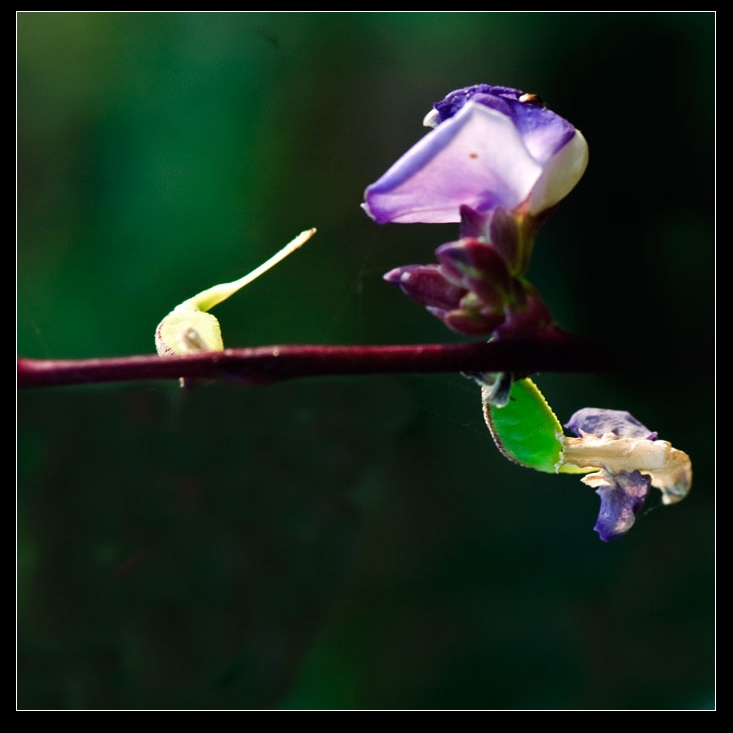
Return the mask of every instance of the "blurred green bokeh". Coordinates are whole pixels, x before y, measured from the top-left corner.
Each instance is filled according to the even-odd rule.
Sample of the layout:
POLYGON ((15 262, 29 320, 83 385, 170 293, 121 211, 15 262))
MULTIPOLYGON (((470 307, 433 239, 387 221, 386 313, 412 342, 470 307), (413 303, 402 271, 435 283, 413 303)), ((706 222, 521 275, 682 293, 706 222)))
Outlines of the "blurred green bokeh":
POLYGON ((420 122, 432 103, 454 88, 485 81, 534 91, 582 130, 590 145, 589 172, 541 230, 529 274, 562 326, 617 346, 628 358, 629 374, 615 376, 539 375, 537 381, 562 422, 583 405, 626 409, 692 457, 695 485, 684 503, 647 514, 627 537, 607 545, 592 531, 599 499, 572 476, 546 476, 511 465, 497 453, 483 424, 477 388, 458 375, 300 380, 264 388, 207 383, 186 391, 161 383, 21 391, 18 395, 17 704, 19 708, 258 708, 703 709, 715 706, 715 528, 714 237, 715 13, 146 13, 17 13, 17 351, 41 359, 152 353, 154 326, 175 304, 208 286, 244 275, 306 227, 319 228, 313 241, 216 310, 227 346, 285 343, 401 343, 458 339, 380 278, 395 265, 431 261, 434 248, 456 236, 455 226, 377 226, 360 211, 363 189, 425 132, 420 122))

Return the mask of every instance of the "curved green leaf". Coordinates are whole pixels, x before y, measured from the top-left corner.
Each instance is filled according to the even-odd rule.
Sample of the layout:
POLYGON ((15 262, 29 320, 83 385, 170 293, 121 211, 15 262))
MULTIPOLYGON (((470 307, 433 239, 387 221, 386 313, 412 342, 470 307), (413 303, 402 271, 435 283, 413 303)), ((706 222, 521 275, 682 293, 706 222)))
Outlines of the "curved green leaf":
POLYGON ((484 412, 487 425, 498 448, 508 459, 523 466, 550 473, 557 473, 558 467, 562 460, 562 426, 542 394, 531 379, 527 378, 513 382, 508 403, 502 407, 484 403, 484 412))

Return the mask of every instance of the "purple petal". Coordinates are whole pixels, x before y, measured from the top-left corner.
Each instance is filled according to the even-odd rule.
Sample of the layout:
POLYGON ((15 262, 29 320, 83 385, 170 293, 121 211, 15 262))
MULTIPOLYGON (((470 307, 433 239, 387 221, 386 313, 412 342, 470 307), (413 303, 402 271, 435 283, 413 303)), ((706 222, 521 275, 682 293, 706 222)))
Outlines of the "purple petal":
POLYGON ((635 438, 651 440, 656 440, 659 434, 651 431, 629 413, 625 411, 589 407, 576 411, 564 426, 580 438, 584 432, 600 438, 606 433, 613 433, 618 438, 635 438))
POLYGON ((543 169, 530 153, 511 118, 479 103, 469 101, 452 117, 427 134, 377 181, 366 189, 364 209, 377 223, 440 223, 460 221, 460 207, 465 204, 480 214, 499 206, 512 210, 528 198, 543 169))
MULTIPOLYGON (((579 181, 585 172, 588 162, 588 145, 580 130, 576 130, 569 141, 556 151, 553 157, 545 161, 544 171, 533 187, 528 203, 529 213, 540 214, 553 207, 569 194, 579 181)), ((551 147, 553 142, 543 139, 535 141, 541 146, 551 147)), ((532 145, 530 140, 526 138, 528 145, 532 145)))
POLYGON ((437 123, 442 122, 452 117, 470 100, 478 96, 483 102, 483 98, 493 98, 497 106, 502 99, 518 99, 522 95, 522 91, 507 87, 484 84, 479 84, 455 90, 447 94, 445 98, 433 105, 438 114, 437 123))
POLYGON ((490 218, 484 214, 480 214, 469 207, 462 204, 459 210, 460 218, 460 234, 461 238, 465 238, 469 237, 478 239, 487 237, 490 218))
POLYGON ((470 100, 495 110, 509 117, 523 138, 527 147, 535 159, 541 163, 546 163, 574 137, 575 129, 570 123, 546 107, 537 95, 529 94, 513 88, 480 84, 451 92, 441 101, 435 104, 434 108, 438 113, 436 122, 439 124, 455 116, 470 100))
POLYGON ((601 500, 601 506, 596 524, 594 528, 599 534, 602 541, 606 542, 626 533, 633 525, 645 502, 651 482, 651 478, 641 474, 638 470, 631 473, 606 474, 605 478, 610 482, 605 485, 600 486, 596 491, 601 500))

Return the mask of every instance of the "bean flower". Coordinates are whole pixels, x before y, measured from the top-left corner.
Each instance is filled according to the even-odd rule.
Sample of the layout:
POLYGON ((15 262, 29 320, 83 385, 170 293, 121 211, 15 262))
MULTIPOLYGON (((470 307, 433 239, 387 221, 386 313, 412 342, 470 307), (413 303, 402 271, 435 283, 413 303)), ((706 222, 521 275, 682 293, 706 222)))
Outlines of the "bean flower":
POLYGON ((562 463, 559 468, 560 472, 590 471, 581 479, 583 483, 594 488, 601 499, 601 508, 595 528, 602 540, 607 541, 628 532, 644 506, 651 487, 659 488, 664 505, 673 504, 684 498, 689 491, 692 480, 691 461, 686 453, 673 447, 668 441, 659 440, 656 432, 652 432, 626 411, 602 409, 589 407, 577 411, 565 425, 576 437, 563 437, 562 463))
POLYGON ((574 188, 584 173, 588 160, 588 146, 582 134, 569 122, 547 108, 538 96, 507 87, 479 84, 451 92, 430 111, 423 122, 432 129, 365 191, 364 211, 378 223, 443 223, 461 221, 460 208, 465 205, 487 219, 497 208, 536 218, 552 208, 574 188))

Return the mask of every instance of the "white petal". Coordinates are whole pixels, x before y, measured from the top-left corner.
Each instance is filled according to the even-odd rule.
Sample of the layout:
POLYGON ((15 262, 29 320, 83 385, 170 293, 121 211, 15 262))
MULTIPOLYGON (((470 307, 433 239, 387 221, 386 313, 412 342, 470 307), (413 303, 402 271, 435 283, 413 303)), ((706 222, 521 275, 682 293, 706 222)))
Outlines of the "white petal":
POLYGON ((544 171, 533 187, 529 201, 529 213, 536 214, 546 210, 558 203, 574 188, 585 172, 588 162, 588 145, 581 132, 577 130, 574 136, 546 165, 544 171))

